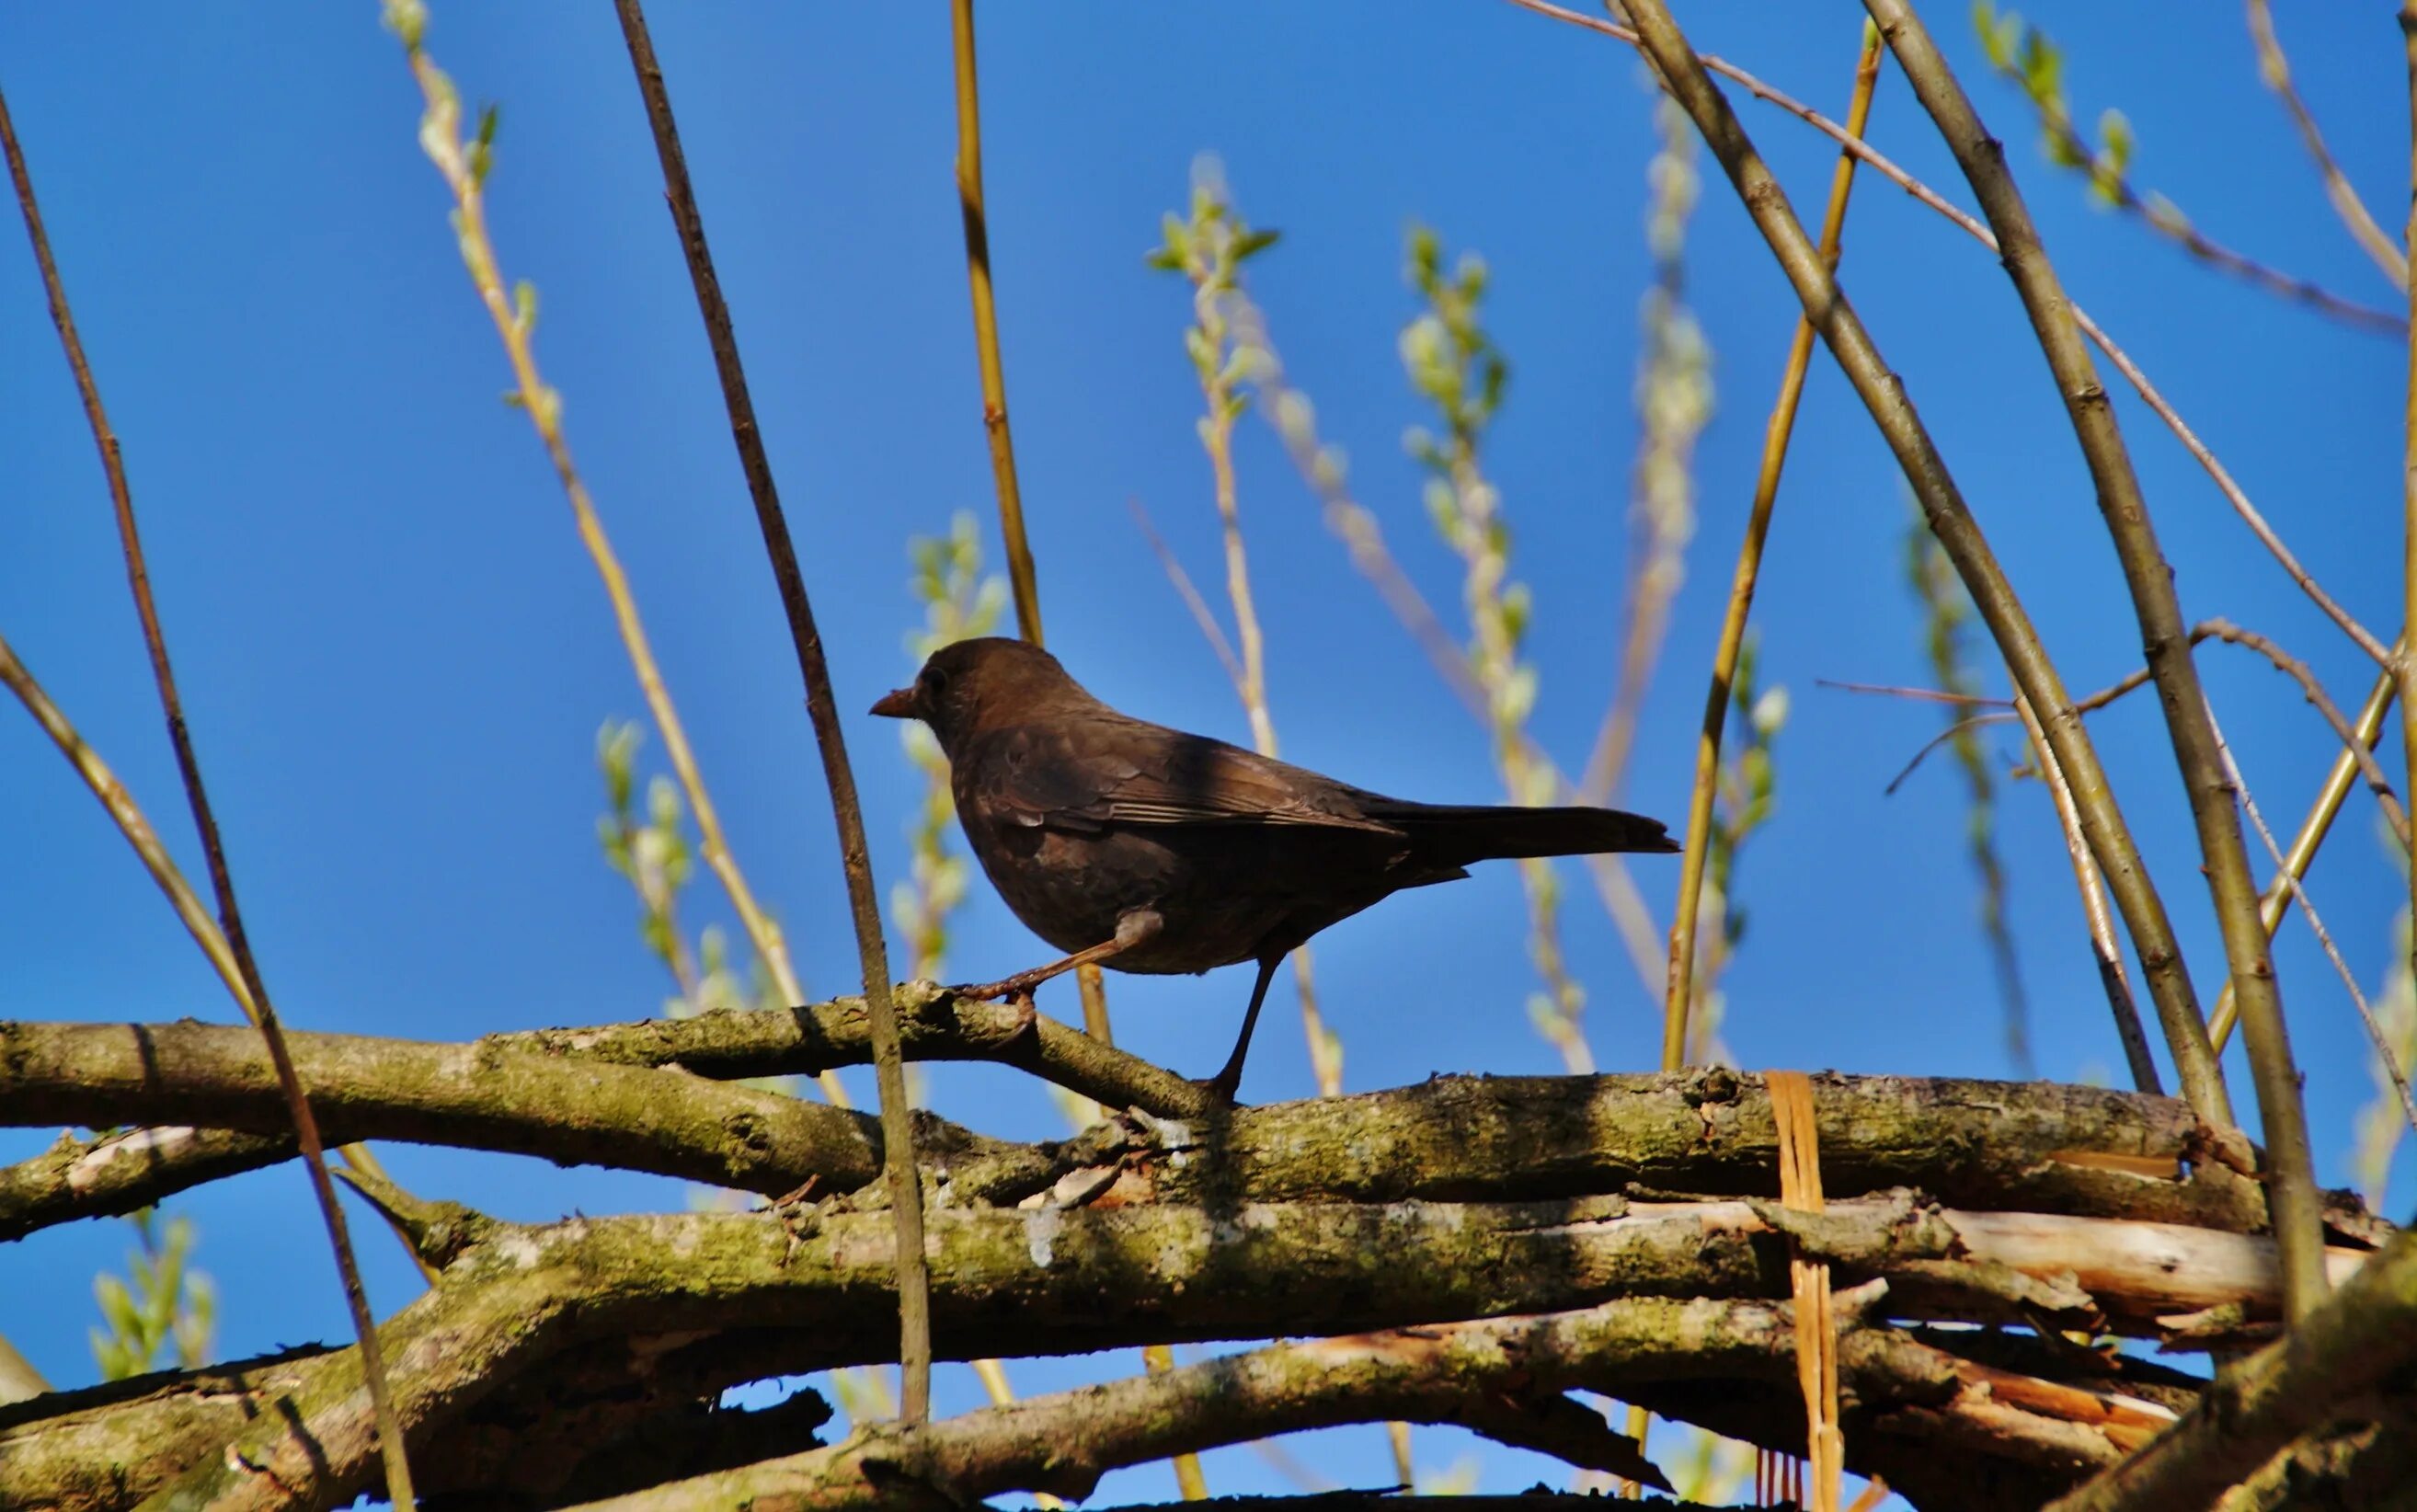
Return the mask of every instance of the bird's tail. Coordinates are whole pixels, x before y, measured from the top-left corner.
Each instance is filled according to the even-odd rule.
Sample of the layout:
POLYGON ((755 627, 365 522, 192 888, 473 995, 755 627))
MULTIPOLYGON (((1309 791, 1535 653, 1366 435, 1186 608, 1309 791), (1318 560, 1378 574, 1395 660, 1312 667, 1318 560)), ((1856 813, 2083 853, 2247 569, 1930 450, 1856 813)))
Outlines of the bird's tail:
POLYGON ((1543 807, 1431 805, 1397 801, 1363 808, 1367 816, 1405 831, 1419 854, 1442 864, 1462 865, 1483 860, 1547 857, 1611 852, 1672 852, 1679 849, 1660 821, 1627 812, 1583 806, 1543 807))

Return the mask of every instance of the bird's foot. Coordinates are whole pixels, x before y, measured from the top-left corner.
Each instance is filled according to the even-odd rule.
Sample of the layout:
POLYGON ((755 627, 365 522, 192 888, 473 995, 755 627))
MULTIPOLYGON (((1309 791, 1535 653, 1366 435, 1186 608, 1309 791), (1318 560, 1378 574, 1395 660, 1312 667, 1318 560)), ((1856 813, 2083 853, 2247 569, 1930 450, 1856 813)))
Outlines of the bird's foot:
POLYGON ((1028 1005, 1032 1000, 1034 989, 1055 973, 1045 970, 1021 972, 993 983, 954 985, 946 989, 950 997, 966 1001, 1011 1000, 1021 1000, 1028 1005))
POLYGON ((1209 1078, 1193 1078, 1192 1084, 1204 1090, 1222 1106, 1231 1107, 1239 1106, 1238 1098, 1239 1077, 1238 1070, 1231 1067, 1209 1078))

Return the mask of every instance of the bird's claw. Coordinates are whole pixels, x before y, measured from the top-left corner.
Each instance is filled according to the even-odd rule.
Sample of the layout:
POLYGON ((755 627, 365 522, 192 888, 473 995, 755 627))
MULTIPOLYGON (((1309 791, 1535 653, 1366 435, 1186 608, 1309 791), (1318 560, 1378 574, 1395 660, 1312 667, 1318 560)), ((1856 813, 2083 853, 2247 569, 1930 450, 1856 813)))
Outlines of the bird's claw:
POLYGON ((1028 1002, 1032 1000, 1033 984, 1024 977, 1011 977, 987 984, 969 984, 951 986, 946 989, 950 997, 963 1001, 1013 1000, 1019 999, 1028 1002))

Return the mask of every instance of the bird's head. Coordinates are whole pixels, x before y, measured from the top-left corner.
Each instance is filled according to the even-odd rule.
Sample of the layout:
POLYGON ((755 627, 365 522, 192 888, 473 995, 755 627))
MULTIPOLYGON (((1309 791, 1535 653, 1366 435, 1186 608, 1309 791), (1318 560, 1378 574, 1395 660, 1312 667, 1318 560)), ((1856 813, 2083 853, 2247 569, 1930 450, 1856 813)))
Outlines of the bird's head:
POLYGON ((953 750, 956 741, 980 730, 1015 724, 1075 701, 1092 701, 1048 651, 1016 639, 984 637, 957 641, 932 653, 912 683, 889 693, 872 706, 870 712, 884 717, 920 719, 934 731, 944 750, 953 750))

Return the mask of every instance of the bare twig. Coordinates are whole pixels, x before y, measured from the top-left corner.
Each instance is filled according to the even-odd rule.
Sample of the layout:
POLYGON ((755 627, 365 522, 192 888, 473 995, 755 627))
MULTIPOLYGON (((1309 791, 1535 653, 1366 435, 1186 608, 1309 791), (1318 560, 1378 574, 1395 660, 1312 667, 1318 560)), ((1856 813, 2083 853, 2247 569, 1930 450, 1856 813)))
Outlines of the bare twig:
POLYGON ((2389 665, 2391 655, 2379 640, 2326 591, 2290 551, 2227 471, 2124 351, 2106 339, 2078 305, 2070 308, 2075 321, 2208 474, 2238 515, 2303 592, 2378 664, 2389 665))
MULTIPOLYGON (((1761 465, 1716 647, 1698 741, 1666 967, 1662 1068, 1675 1071, 1684 1061, 1696 947, 1696 934, 1724 733, 1731 694, 1786 457, 1816 337, 1811 319, 1800 313, 1765 433, 1761 465)), ((1833 172, 1817 252, 1825 267, 1836 267, 1854 165, 1852 156, 1842 156, 1833 172)), ((1866 25, 1847 113, 1847 131, 1860 137, 1867 123, 1882 55, 1877 33, 1866 25)))
MULTIPOLYGON (((2393 673, 2383 672, 2354 722, 2346 718, 2306 664, 2267 637, 2218 617, 2193 625, 2186 638, 2193 647, 2212 638, 2257 652, 2299 685, 2307 701, 2326 722, 2342 746, 2336 764, 2293 849, 2296 855, 2303 845, 2309 853, 2297 863, 2301 877, 2355 774, 2365 779, 2395 837, 2408 848, 2411 828, 2404 806, 2373 752, 2394 693, 2393 673)), ((1998 709, 2006 701, 1937 690, 1822 680, 1819 684, 1850 692, 1998 709)), ((2144 667, 2074 703, 2075 713, 2091 713, 2153 681, 2153 672, 2144 667)), ((2008 716, 1994 711, 1977 714, 1925 745, 1890 786, 1891 791, 1936 746, 1965 725, 1989 724, 2008 716)), ((2265 906, 2270 938, 2288 898, 2280 879, 2270 885, 2271 899, 2265 906)), ((2218 1019, 2229 1026, 2230 1016, 2219 1010, 2218 1019)), ((2397 648, 2386 660, 2396 665, 2397 648)))
POLYGON ((2409 1082, 2387 1033, 2378 1020, 2372 1007, 2301 881, 2288 867, 2219 727, 2218 741, 2227 775, 2240 794, 2246 816, 2269 853, 2320 946, 2347 989, 2374 1046, 2378 1061, 2396 1092, 2412 1130, 2417 1130, 2417 1098, 2412 1097, 2409 1082))
MULTIPOLYGON (((390 1398, 384 1357, 351 1241, 349 1226, 330 1177, 319 1131, 246 932, 223 845, 190 737, 155 603, 122 456, 75 326, 38 206, 26 163, 4 99, 0 97, 0 140, 48 299, 105 473, 129 584, 175 760, 206 863, 224 945, 242 989, 238 995, 268 1052, 326 1229, 361 1354, 364 1377, 375 1411, 388 1494, 400 1512, 409 1512, 416 1505, 404 1445, 390 1398)), ((0 659, 14 665, 14 658, 0 644, 0 659)))
POLYGON ((889 1186, 897 1226, 895 1247, 901 1327, 902 1421, 920 1426, 928 1415, 931 1360, 929 1282, 923 1239, 922 1199, 914 1153, 914 1125, 904 1077, 899 1028, 861 815, 823 647, 749 394, 729 311, 716 276, 661 70, 638 0, 615 0, 664 174, 669 207, 688 262, 744 472, 798 659, 835 819, 872 1031, 889 1186))
POLYGON ((1244 684, 1243 668, 1222 625, 1184 567, 1138 499, 1129 500, 1129 510, 1144 538, 1226 673, 1239 697, 1244 684))
MULTIPOLYGON (((2359 776, 2361 762, 2355 750, 2347 745, 2335 756, 2325 782, 2296 833, 2281 869, 2261 896, 2260 918, 2271 938, 2278 926, 2289 902, 2289 881, 2304 878, 2340 808, 2359 776)), ((2381 736, 2385 719, 2397 695, 2396 672, 2389 667, 2379 674, 2351 727, 2357 744, 2373 753, 2381 736)), ((2225 1046, 2236 1017, 2228 984, 2210 1019, 2211 1037, 2219 1053, 2225 1046)), ((2396 660, 2406 640, 2394 647, 2396 660)))
POLYGON ((2386 774, 2370 749, 2370 742, 2345 718, 2304 663, 2290 655, 2268 637, 2242 628, 2220 617, 2203 621, 2190 632, 2193 642, 2211 637, 2257 652, 2300 686, 2305 697, 2332 729, 2346 754, 2356 763, 2371 787, 2387 820, 2405 850, 2410 846, 2410 821, 2386 774))
POLYGON ((2163 1090, 2124 966, 2102 878, 2082 832, 2077 809, 2070 786, 2029 702, 2017 700, 2016 712, 2028 733, 2037 765, 2052 799, 2075 875, 2094 957, 2136 1090, 2162 1096, 2163 1090))
MULTIPOLYGON (((1946 740, 1969 797, 1965 824, 1966 848, 1979 881, 1977 917, 1991 957, 2003 1013, 2009 1065, 2019 1077, 2034 1076, 2029 1031, 2029 1001, 2008 915, 2008 877, 1997 840, 1998 772, 1977 731, 1988 719, 1957 716, 1950 711, 1946 740)), ((1972 606, 1944 553, 1919 517, 1909 522, 1905 537, 1905 566, 1908 581, 1922 609, 1922 639, 1935 677, 1943 688, 1976 695, 1982 683, 1968 645, 1972 606)), ((1932 747, 1927 747, 1915 757, 1916 764, 1932 747)))
POLYGON ((2015 700, 1947 690, 1898 685, 1875 684, 1827 679, 1815 679, 1817 685, 1845 692, 1941 703, 1969 708, 1982 708, 2011 711, 2015 700))
MULTIPOLYGON (((1035 645, 1044 643, 1035 563, 1026 532, 1012 447, 992 276, 982 173, 975 24, 972 0, 951 0, 953 71, 958 134, 955 172, 967 259, 973 323, 983 399, 983 420, 995 476, 1002 533, 1021 636, 1035 645)), ((1075 971, 1087 1031, 1104 1040, 1110 1033, 1103 973, 1097 964, 1085 964, 1075 971)))
MULTIPOLYGON (((2171 577, 2113 412, 2019 191, 2005 169, 2001 146, 1991 138, 1922 22, 1906 0, 1865 0, 1916 93, 1953 152, 1999 237, 2004 265, 2027 311, 2065 404, 2130 592, 2198 837, 2200 852, 2235 987, 2273 1168, 2271 1180, 2295 1319, 2318 1306, 2327 1286, 2321 1260, 2321 1217, 2299 1081, 2233 793, 2225 778, 2171 577)), ((2185 1028, 2196 1050, 2209 1042, 2193 1006, 2185 1028)), ((2079 797, 2083 775, 2067 752, 2060 753, 2079 797)), ((2051 704, 2042 719, 2052 727, 2062 715, 2051 704)))
MULTIPOLYGON (((2129 358, 2078 304, 2067 304, 2068 311, 2084 334, 2109 358, 2214 481, 2227 501, 2303 592, 2379 662, 2384 660, 2378 639, 2365 631, 2304 571, 2242 491, 2129 358)), ((1982 244, 1994 256, 1999 252, 1997 237, 1987 225, 1958 207, 1841 125, 1736 66, 1710 53, 1699 55, 1703 66, 1829 136, 1844 149, 1982 244)), ((1520 8, 1638 46, 1639 40, 1634 29, 1576 12, 1543 0, 1510 0, 1520 8)))
POLYGON ((1893 796, 1929 756, 1939 748, 1956 741, 1978 728, 2012 721, 2019 717, 2012 709, 1991 710, 1956 719, 1920 746, 1883 788, 1884 795, 1893 796))
POLYGON ((996 488, 1002 530, 1020 630, 1024 638, 1039 645, 1043 637, 1034 560, 1026 530, 1010 423, 992 279, 983 185, 973 0, 952 0, 951 14, 958 135, 955 170, 965 248, 986 432, 996 488))
MULTIPOLYGON (((2404 426, 2404 534, 2403 636, 2396 664, 2407 769, 2413 799, 2417 797, 2417 253, 2413 253, 2408 282, 2412 320, 2404 426)), ((2417 246, 2417 0, 2403 0, 2399 14, 2407 62, 2411 141, 2410 206, 2407 234, 2410 246, 2417 246)), ((2413 905, 2417 905, 2417 856, 2413 856, 2407 874, 2413 905)), ((2412 945, 2411 965, 2417 968, 2417 945, 2412 945)))
POLYGON ((2375 220, 2332 154, 2313 116, 2291 81, 2288 58, 2274 31, 2270 0, 2245 0, 2247 23, 2258 56, 2261 77, 2282 101, 2324 180, 2328 197, 2353 238, 2396 285, 2406 288, 2409 281, 2409 257, 2375 220))

